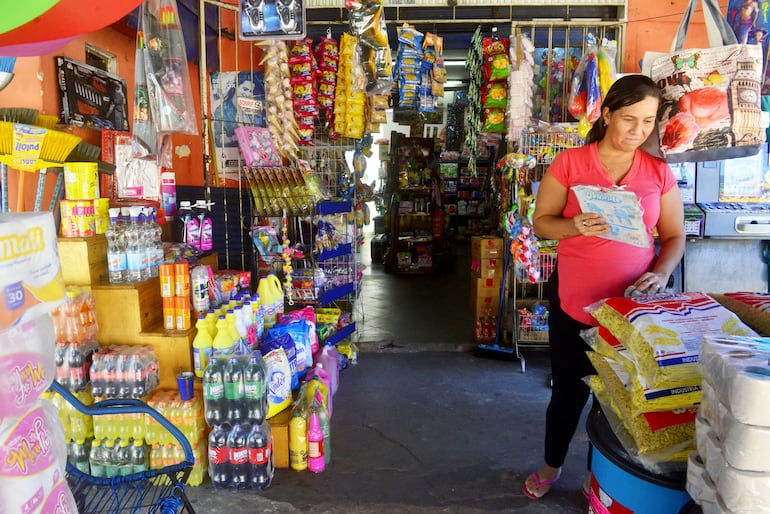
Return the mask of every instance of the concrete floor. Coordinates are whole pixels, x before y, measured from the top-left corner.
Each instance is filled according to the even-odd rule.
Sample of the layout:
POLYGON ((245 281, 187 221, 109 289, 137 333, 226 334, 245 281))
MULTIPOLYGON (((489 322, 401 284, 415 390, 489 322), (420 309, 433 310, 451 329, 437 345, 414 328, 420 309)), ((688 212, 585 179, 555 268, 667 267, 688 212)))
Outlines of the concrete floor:
POLYGON ((215 490, 208 485, 188 489, 188 496, 199 513, 442 513, 583 513, 588 504, 581 494, 588 443, 582 423, 559 481, 545 498, 534 503, 521 494, 521 482, 541 464, 544 415, 550 393, 547 383, 549 364, 547 352, 530 351, 527 355, 527 372, 521 373, 518 362, 474 357, 471 329, 468 246, 458 248, 460 257, 453 272, 428 276, 396 276, 383 273, 381 266, 369 266, 362 285, 363 312, 358 312, 359 363, 342 371, 332 419, 332 460, 323 473, 297 472, 287 469, 277 469, 272 486, 266 491, 215 490))

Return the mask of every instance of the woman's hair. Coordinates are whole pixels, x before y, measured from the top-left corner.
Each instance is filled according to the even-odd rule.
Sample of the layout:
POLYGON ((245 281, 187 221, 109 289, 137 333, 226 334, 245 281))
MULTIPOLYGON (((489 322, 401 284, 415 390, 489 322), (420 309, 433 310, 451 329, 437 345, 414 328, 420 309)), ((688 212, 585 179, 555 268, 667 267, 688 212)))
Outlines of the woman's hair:
MULTIPOLYGON (((638 74, 624 76, 616 80, 612 85, 602 103, 602 113, 606 107, 611 113, 621 108, 638 103, 646 98, 651 97, 656 98, 660 104, 662 98, 661 91, 657 85, 647 76, 638 74)), ((592 126, 586 138, 586 144, 601 141, 605 135, 607 126, 602 115, 592 126)))

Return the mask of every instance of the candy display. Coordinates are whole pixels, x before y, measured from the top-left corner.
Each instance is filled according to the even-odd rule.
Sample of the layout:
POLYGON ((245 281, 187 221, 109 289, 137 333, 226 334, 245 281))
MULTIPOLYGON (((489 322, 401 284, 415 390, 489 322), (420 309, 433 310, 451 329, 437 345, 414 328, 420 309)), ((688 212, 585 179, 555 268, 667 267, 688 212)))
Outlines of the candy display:
POLYGON ((289 56, 290 82, 292 90, 292 102, 294 110, 294 116, 298 126, 299 140, 300 145, 310 146, 314 145, 314 125, 319 113, 318 108, 316 84, 316 77, 320 71, 312 50, 312 39, 305 38, 300 40, 292 41, 289 45, 289 56))
POLYGON ((261 62, 265 68, 264 76, 265 88, 266 111, 265 115, 268 129, 278 152, 283 158, 290 159, 296 158, 298 148, 297 141, 299 137, 297 123, 294 116, 294 94, 291 82, 291 76, 287 43, 283 41, 266 41, 259 43, 264 49, 265 53, 261 62))
POLYGON ((334 112, 336 92, 337 78, 339 66, 339 44, 337 40, 332 37, 330 29, 325 37, 322 37, 315 49, 315 58, 318 66, 317 83, 316 85, 318 94, 317 100, 319 109, 326 112, 327 116, 327 131, 331 130, 332 134, 334 127, 334 112))
POLYGON ((424 35, 408 24, 404 24, 399 30, 398 36, 399 44, 396 63, 397 86, 399 93, 399 107, 416 109, 419 104, 419 87, 421 83, 424 35))
POLYGON ((334 121, 334 131, 345 137, 359 138, 363 135, 365 126, 365 119, 364 115, 366 103, 366 81, 363 70, 356 57, 359 40, 356 36, 346 33, 342 35, 340 46, 340 57, 335 94, 334 121))

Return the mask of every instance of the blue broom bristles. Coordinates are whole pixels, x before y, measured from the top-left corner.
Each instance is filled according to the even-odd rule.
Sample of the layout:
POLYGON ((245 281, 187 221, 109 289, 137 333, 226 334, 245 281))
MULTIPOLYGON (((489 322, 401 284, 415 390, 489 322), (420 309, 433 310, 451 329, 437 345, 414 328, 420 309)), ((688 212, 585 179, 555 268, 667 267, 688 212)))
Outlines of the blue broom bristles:
POLYGON ((16 57, 0 56, 0 72, 5 72, 12 73, 16 62, 16 57))

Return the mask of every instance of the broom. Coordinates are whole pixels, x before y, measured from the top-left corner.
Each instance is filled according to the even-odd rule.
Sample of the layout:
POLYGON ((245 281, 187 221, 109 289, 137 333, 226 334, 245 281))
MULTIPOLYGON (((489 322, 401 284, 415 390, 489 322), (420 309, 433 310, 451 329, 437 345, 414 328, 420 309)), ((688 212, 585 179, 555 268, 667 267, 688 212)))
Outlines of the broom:
POLYGON ((12 80, 14 76, 13 70, 15 66, 16 57, 0 56, 0 91, 2 91, 12 80))

